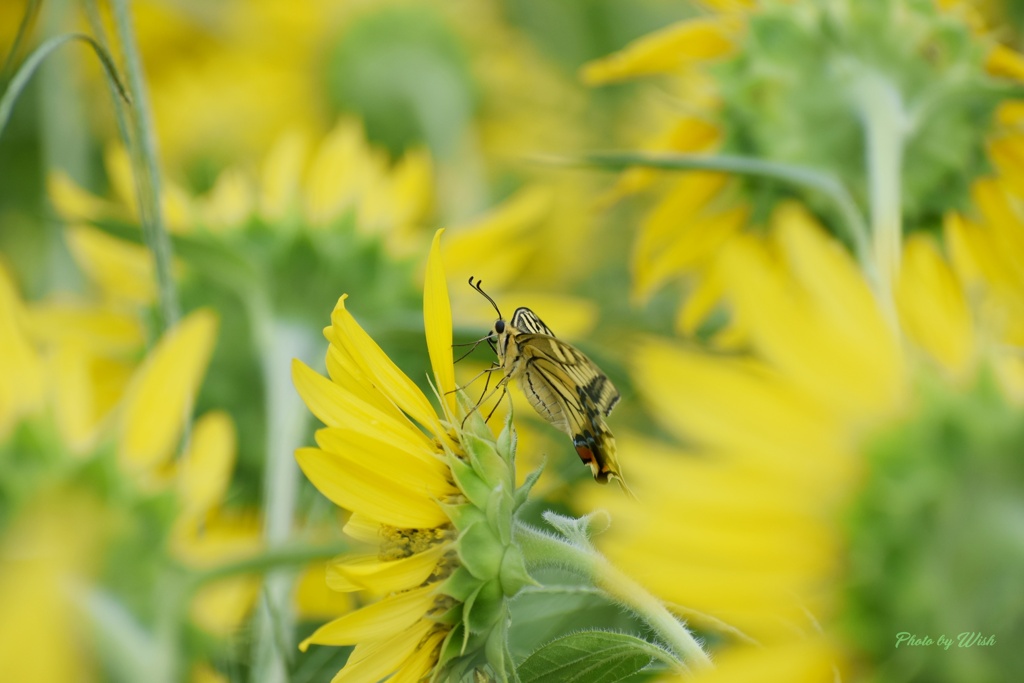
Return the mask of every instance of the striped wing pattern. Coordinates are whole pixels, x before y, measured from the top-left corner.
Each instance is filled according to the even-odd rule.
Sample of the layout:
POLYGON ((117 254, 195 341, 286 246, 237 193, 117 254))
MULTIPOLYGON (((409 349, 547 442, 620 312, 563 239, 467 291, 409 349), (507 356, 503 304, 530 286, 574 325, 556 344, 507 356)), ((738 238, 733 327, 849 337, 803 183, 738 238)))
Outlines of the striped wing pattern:
POLYGON ((552 425, 570 436, 581 460, 591 468, 594 478, 601 483, 607 483, 609 477, 618 480, 627 493, 631 493, 624 482, 616 455, 615 441, 604 420, 617 404, 620 394, 606 375, 583 353, 571 345, 554 337, 550 329, 529 308, 518 308, 512 317, 514 357, 504 358, 509 376, 518 380, 534 409, 552 425))

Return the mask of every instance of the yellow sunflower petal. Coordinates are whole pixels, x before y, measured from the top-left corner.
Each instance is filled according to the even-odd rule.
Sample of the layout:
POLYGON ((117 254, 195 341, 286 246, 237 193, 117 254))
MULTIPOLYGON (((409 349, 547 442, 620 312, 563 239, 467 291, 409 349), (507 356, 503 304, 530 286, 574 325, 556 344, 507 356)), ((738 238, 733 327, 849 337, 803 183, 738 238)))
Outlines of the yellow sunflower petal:
POLYGON ((47 177, 47 190, 50 201, 60 216, 67 221, 93 221, 116 214, 117 210, 112 204, 88 192, 75 183, 68 174, 61 170, 50 171, 47 177))
POLYGON ((353 645, 357 643, 387 638, 408 628, 424 617, 428 610, 433 606, 438 587, 436 583, 391 596, 327 623, 319 628, 299 645, 304 652, 310 644, 333 645, 353 645))
POLYGON ((330 343, 326 359, 326 366, 331 380, 359 398, 400 422, 408 424, 410 428, 416 429, 406 415, 386 396, 378 389, 372 380, 363 371, 359 365, 339 339, 337 330, 333 327, 324 328, 324 334, 330 343))
POLYGON ((447 633, 442 630, 427 637, 425 641, 415 650, 411 656, 402 663, 398 671, 389 679, 389 683, 417 683, 425 678, 431 672, 438 662, 439 648, 447 633))
POLYGON ((424 321, 428 351, 438 391, 446 404, 448 416, 456 415, 455 381, 452 346, 452 318, 444 270, 440 253, 440 239, 445 229, 440 229, 435 232, 427 262, 424 289, 424 321))
POLYGON ((961 288, 932 240, 922 235, 914 235, 905 242, 904 259, 896 294, 903 328, 908 336, 955 376, 963 377, 972 366, 974 347, 973 325, 970 310, 961 288))
POLYGON ((986 58, 986 69, 990 74, 1017 80, 1024 80, 1024 56, 1013 50, 997 43, 993 47, 986 58))
POLYGON ((434 409, 427 398, 415 383, 395 364, 346 309, 344 295, 339 300, 332 314, 332 322, 340 343, 352 356, 366 375, 373 379, 375 385, 383 392, 400 408, 422 426, 435 434, 444 432, 434 409))
POLYGON ((704 672, 692 679, 693 683, 787 683, 799 681, 824 681, 847 680, 837 669, 841 654, 825 638, 811 637, 765 648, 748 648, 730 651, 717 659, 715 669, 704 672))
POLYGON ((311 412, 326 425, 333 427, 342 427, 357 424, 377 433, 382 438, 387 438, 392 434, 403 434, 413 439, 417 439, 425 446, 430 446, 431 440, 407 421, 402 421, 366 402, 339 385, 322 376, 297 359, 292 361, 292 374, 294 386, 311 412))
POLYGON ((120 240, 92 227, 81 225, 69 228, 66 232, 68 245, 78 264, 87 275, 110 298, 147 306, 155 300, 157 292, 152 255, 145 247, 120 240))
POLYGON ((423 552, 402 559, 390 561, 381 561, 377 555, 347 555, 344 560, 330 564, 327 573, 327 583, 333 590, 347 592, 366 589, 382 594, 403 590, 420 585, 428 579, 437 566, 438 562, 448 549, 446 545, 438 544, 423 552))
POLYGON ((19 418, 39 410, 44 398, 44 368, 41 359, 27 337, 24 329, 25 311, 12 279, 4 266, 0 262, 0 377, 4 378, 0 383, 0 437, 5 436, 19 418))
POLYGON ((213 312, 205 309, 196 311, 185 318, 157 344, 135 376, 125 398, 120 421, 119 460, 131 471, 139 471, 157 466, 170 455, 186 418, 186 409, 194 400, 214 347, 217 330, 217 318, 213 312))
POLYGON ((237 438, 234 423, 229 415, 222 411, 212 411, 203 415, 194 425, 188 451, 182 459, 178 470, 178 487, 185 514, 196 519, 220 503, 229 485, 235 461, 237 438))
POLYGON ((259 194, 260 213, 269 222, 278 222, 287 218, 289 213, 297 209, 299 193, 299 184, 303 168, 308 152, 308 138, 299 131, 294 130, 286 133, 279 138, 265 158, 261 175, 261 190, 259 194))
POLYGON ((391 477, 395 483, 437 498, 457 491, 448 478, 449 468, 443 461, 422 449, 415 451, 406 450, 393 444, 388 440, 369 436, 359 431, 341 428, 327 428, 316 431, 316 440, 321 449, 349 460, 371 466, 377 471, 391 477))
POLYGON ((702 18, 680 22, 646 35, 631 43, 625 48, 607 57, 590 62, 583 67, 581 74, 583 82, 592 85, 610 83, 635 77, 676 72, 690 65, 727 55, 731 52, 734 46, 732 38, 734 32, 722 18, 702 18))
POLYGON ((378 544, 381 540, 381 525, 380 521, 358 512, 354 512, 349 518, 343 527, 343 532, 348 536, 356 540, 369 544, 378 544))
POLYGON ((432 621, 424 619, 404 630, 384 640, 373 642, 361 642, 354 648, 344 668, 333 678, 331 683, 365 683, 378 681, 394 671, 411 656, 426 635, 435 625, 432 621))
POLYGON ((48 302, 34 305, 28 313, 27 322, 34 337, 45 343, 57 343, 72 337, 92 350, 108 355, 133 354, 145 344, 145 329, 138 317, 113 308, 79 305, 62 302, 48 302))
POLYGON ((391 472, 378 470, 374 462, 365 464, 340 454, 329 453, 313 448, 302 448, 296 451, 296 458, 303 472, 319 491, 336 504, 354 512, 360 512, 387 524, 402 528, 434 528, 449 520, 428 492, 399 485, 390 477, 391 472))
POLYGON ((795 391, 772 380, 772 376, 750 363, 740 360, 711 359, 660 341, 648 340, 638 349, 634 366, 639 386, 653 413, 665 427, 684 440, 694 440, 727 451, 749 450, 788 459, 794 450, 809 448, 823 449, 833 446, 838 432, 832 415, 804 393, 795 391), (745 424, 743 431, 735 429, 736 424, 745 424))

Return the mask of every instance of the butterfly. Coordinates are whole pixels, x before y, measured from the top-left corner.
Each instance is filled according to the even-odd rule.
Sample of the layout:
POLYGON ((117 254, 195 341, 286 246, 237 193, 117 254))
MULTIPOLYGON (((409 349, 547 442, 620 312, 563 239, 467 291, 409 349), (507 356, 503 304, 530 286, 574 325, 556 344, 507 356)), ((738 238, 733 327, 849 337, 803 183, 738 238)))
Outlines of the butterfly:
POLYGON ((534 409, 550 424, 571 437, 576 451, 583 462, 590 467, 596 481, 603 484, 614 478, 628 495, 634 496, 624 481, 616 455, 615 441, 605 421, 620 399, 620 394, 607 376, 585 354, 568 343, 557 338, 550 328, 530 308, 522 307, 515 309, 510 321, 505 319, 493 299, 482 290, 480 280, 474 284, 472 276, 468 283, 491 303, 498 315, 487 340, 497 354, 497 369, 505 373, 497 386, 507 391, 507 384, 513 380, 517 381, 534 409))

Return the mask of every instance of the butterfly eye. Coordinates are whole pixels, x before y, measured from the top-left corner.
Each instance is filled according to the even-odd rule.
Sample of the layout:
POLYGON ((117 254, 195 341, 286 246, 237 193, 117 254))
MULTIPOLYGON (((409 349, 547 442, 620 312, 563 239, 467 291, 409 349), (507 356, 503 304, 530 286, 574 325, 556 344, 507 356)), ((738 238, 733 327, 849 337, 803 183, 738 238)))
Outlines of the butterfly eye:
POLYGON ((505 331, 505 322, 500 319, 495 322, 494 329, 496 333, 501 334, 505 331))

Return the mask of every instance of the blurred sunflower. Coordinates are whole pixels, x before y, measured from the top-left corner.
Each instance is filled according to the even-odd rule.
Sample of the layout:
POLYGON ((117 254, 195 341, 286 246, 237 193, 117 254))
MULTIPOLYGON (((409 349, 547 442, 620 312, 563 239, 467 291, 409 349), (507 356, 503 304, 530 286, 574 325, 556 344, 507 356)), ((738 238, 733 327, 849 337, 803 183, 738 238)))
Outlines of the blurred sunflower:
MULTIPOLYGON (((40 667, 24 680, 58 680, 57 670, 118 671, 144 675, 153 662, 141 662, 115 645, 97 659, 94 646, 124 639, 115 633, 129 624, 151 655, 173 668, 186 660, 149 628, 153 584, 186 567, 195 571, 257 553, 261 546, 258 523, 221 510, 234 465, 236 436, 232 419, 219 410, 200 415, 184 444, 183 430, 217 339, 217 320, 208 309, 192 312, 147 351, 139 304, 153 297, 147 255, 85 227, 69 234, 72 251, 93 283, 94 296, 75 298, 64 296, 25 305, 5 268, 0 268, 0 344, 5 381, 0 404, 0 526, 5 610, 2 629, 6 634, 0 658, 6 671, 22 666, 40 667), (48 631, 60 634, 58 652, 38 650, 48 631), (67 627, 68 614, 77 614, 94 628, 67 627)), ((260 583, 257 578, 243 577, 212 583, 184 599, 167 617, 181 619, 175 629, 193 623, 210 635, 223 636, 237 629, 253 604, 260 583)))
POLYGON ((644 340, 634 354, 633 377, 652 413, 667 432, 689 446, 684 452, 644 435, 622 435, 621 451, 637 453, 629 468, 643 506, 592 491, 585 503, 610 507, 617 521, 600 545, 611 558, 695 624, 740 644, 720 650, 716 671, 694 678, 699 681, 825 681, 842 680, 999 681, 1023 665, 1017 648, 896 648, 901 631, 935 638, 977 632, 1009 644, 1024 637, 1018 618, 1024 598, 1017 579, 1024 555, 1018 527, 1024 479, 1018 456, 1024 446, 1021 405, 992 381, 991 342, 973 320, 969 300, 930 236, 915 236, 907 242, 897 295, 903 336, 886 314, 854 262, 805 210, 786 203, 774 210, 767 237, 742 236, 730 241, 721 257, 725 301, 749 334, 750 355, 711 354, 660 340, 644 340))
MULTIPOLYGON (((1013 178, 1020 138, 1008 79, 1021 79, 1024 59, 990 37, 969 3, 889 0, 872 3, 791 2, 764 0, 760 2, 706 2, 712 13, 644 36, 617 53, 586 65, 581 75, 588 84, 608 84, 638 77, 659 76, 668 96, 661 99, 662 132, 645 147, 649 151, 714 155, 758 161, 758 175, 742 180, 725 173, 695 170, 664 178, 651 169, 631 169, 619 179, 613 198, 655 186, 658 199, 639 229, 632 260, 634 299, 645 302, 670 280, 689 282, 689 294, 678 312, 677 329, 689 335, 723 328, 721 320, 713 316, 726 285, 716 268, 721 247, 749 225, 763 225, 779 201, 797 197, 852 249, 884 299, 898 282, 902 236, 918 232, 938 232, 950 211, 974 214, 980 209, 972 200, 973 184, 996 167, 1001 185, 1013 178)), ((735 347, 743 332, 729 328, 719 341, 735 347)))
POLYGON ((442 411, 439 416, 423 392, 390 359, 349 314, 342 296, 324 333, 330 342, 326 360, 329 380, 298 361, 293 362, 294 385, 310 409, 327 427, 316 432, 317 448, 299 448, 295 455, 306 477, 329 499, 353 513, 344 529, 349 536, 372 547, 371 553, 344 556, 330 566, 327 579, 332 589, 344 592, 364 591, 383 598, 322 626, 300 645, 356 645, 335 681, 375 681, 390 675, 390 681, 417 681, 445 670, 455 678, 474 669, 503 677, 511 665, 506 646, 507 600, 529 582, 522 556, 512 541, 512 514, 526 499, 526 490, 515 490, 512 423, 496 440, 478 412, 457 404, 452 348, 451 315, 437 231, 427 260, 423 307, 428 351, 442 411))

